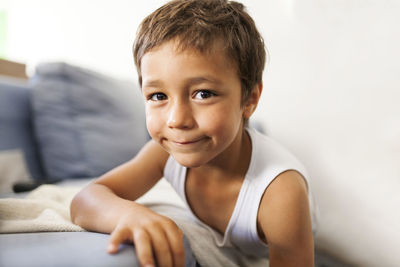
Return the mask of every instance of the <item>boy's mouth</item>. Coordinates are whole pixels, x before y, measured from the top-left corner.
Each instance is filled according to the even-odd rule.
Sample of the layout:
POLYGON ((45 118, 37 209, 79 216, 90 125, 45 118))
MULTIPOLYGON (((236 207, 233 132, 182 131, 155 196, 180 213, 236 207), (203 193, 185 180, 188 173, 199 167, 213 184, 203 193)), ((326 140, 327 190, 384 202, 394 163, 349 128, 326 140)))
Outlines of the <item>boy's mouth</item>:
POLYGON ((199 139, 197 139, 189 141, 172 141, 175 143, 180 145, 184 145, 193 144, 198 142, 202 140, 203 138, 199 139))
POLYGON ((172 142, 173 143, 179 145, 188 145, 200 143, 202 141, 204 141, 209 138, 207 137, 200 137, 202 138, 197 138, 185 140, 181 140, 175 141, 171 140, 172 142))

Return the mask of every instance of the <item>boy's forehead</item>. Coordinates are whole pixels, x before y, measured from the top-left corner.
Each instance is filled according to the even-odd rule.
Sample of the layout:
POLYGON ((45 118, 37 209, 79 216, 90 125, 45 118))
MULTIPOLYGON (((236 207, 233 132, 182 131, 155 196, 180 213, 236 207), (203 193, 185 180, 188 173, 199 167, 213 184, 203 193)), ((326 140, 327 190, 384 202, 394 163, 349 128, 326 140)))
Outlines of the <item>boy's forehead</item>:
POLYGON ((164 46, 172 44, 172 47, 175 53, 179 54, 181 53, 185 53, 189 54, 194 53, 194 54, 210 58, 211 59, 215 57, 215 55, 223 55, 226 67, 233 67, 237 68, 237 65, 234 59, 229 55, 227 47, 222 40, 216 40, 206 45, 202 46, 197 46, 196 44, 192 44, 180 39, 179 37, 174 39, 165 41, 154 47, 145 53, 144 55, 150 52, 154 52, 158 50, 164 46))

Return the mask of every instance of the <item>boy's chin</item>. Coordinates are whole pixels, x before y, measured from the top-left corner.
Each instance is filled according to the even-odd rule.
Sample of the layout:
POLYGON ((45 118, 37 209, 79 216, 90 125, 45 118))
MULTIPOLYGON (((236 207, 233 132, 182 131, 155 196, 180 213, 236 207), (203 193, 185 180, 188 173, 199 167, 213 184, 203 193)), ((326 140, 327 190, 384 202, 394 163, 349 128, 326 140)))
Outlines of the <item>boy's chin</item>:
POLYGON ((181 165, 188 168, 194 168, 199 167, 207 163, 211 159, 207 159, 204 157, 200 157, 197 155, 186 154, 182 154, 178 153, 180 154, 172 154, 172 157, 181 165))

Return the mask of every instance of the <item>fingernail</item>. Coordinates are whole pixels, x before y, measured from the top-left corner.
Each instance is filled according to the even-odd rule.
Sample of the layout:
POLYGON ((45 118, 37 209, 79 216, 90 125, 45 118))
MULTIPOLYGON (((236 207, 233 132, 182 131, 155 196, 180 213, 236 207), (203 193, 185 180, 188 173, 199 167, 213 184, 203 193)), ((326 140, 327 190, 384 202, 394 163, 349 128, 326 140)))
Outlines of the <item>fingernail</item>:
POLYGON ((107 252, 108 250, 109 252, 115 250, 115 248, 114 244, 108 244, 107 248, 107 252))

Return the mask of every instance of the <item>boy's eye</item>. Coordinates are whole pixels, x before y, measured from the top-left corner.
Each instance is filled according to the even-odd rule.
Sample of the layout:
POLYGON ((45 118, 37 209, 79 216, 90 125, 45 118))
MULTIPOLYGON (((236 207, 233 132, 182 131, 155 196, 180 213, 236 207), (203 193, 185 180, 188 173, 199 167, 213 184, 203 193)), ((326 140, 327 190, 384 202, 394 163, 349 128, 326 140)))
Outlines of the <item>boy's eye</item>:
POLYGON ((212 92, 208 90, 200 90, 196 92, 194 96, 195 99, 205 99, 209 98, 213 96, 214 96, 216 95, 212 92))
POLYGON ((153 93, 155 94, 151 94, 148 98, 149 100, 156 101, 161 101, 166 99, 168 97, 163 93, 153 93))

